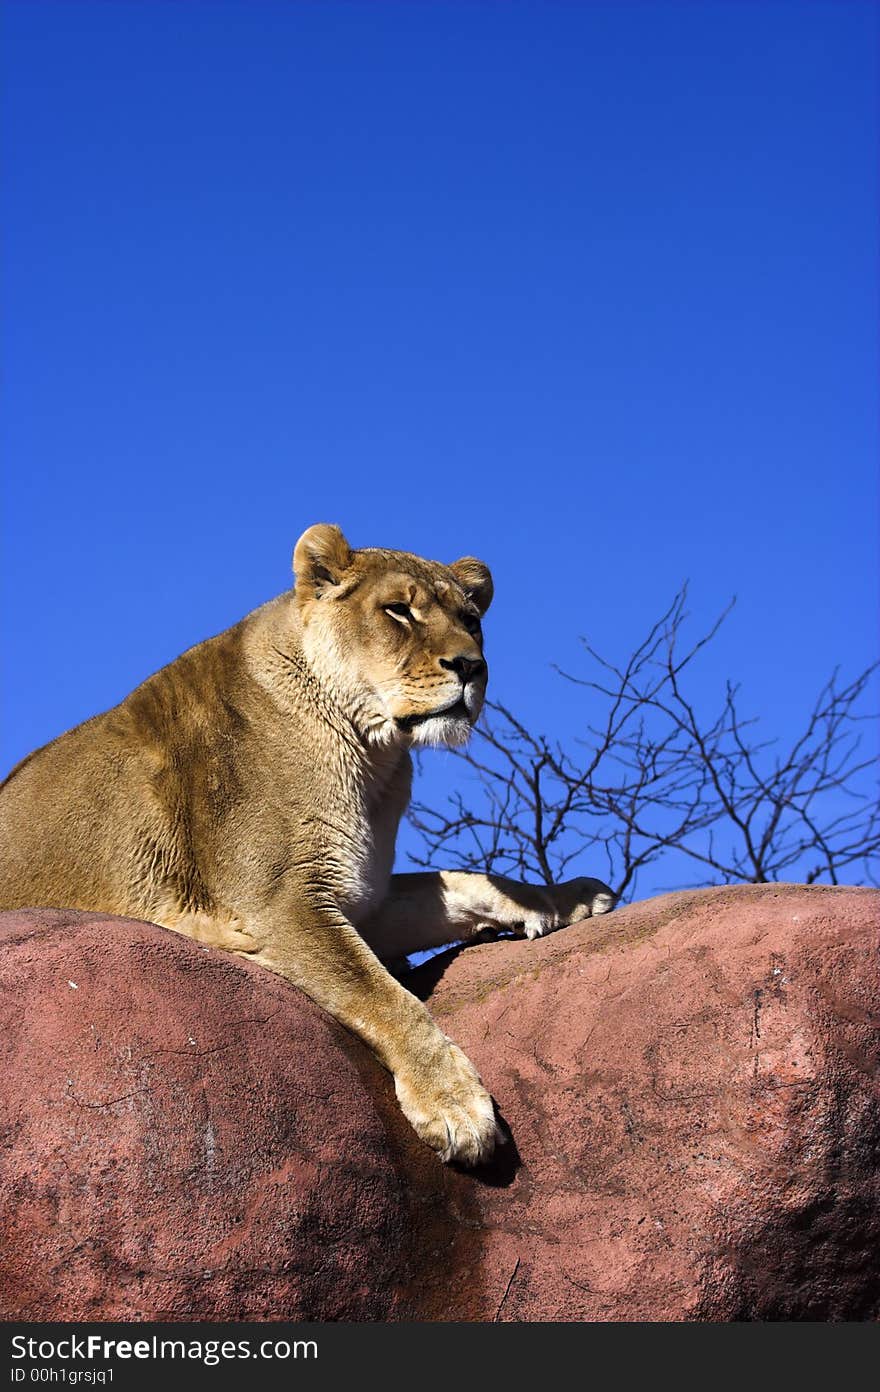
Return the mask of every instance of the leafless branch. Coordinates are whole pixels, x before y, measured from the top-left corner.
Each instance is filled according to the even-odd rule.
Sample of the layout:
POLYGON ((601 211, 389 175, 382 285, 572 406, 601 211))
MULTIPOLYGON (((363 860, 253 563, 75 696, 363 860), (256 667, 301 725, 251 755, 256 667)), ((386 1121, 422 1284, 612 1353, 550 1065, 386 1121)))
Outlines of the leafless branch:
POLYGON ((728 682, 717 715, 706 719, 684 688, 688 668, 717 633, 732 606, 698 639, 682 647, 688 589, 684 587, 623 665, 616 665, 582 642, 595 673, 585 677, 556 670, 584 693, 584 734, 567 749, 525 726, 506 704, 490 702, 469 748, 457 754, 472 778, 452 794, 442 812, 414 803, 409 816, 425 847, 414 863, 493 871, 549 883, 567 876, 589 855, 591 874, 602 875, 623 899, 634 896, 640 873, 663 858, 682 885, 774 881, 787 877, 838 883, 842 874, 876 884, 880 859, 880 808, 871 771, 877 763, 862 747, 863 735, 877 716, 862 710, 877 663, 845 683, 836 669, 818 695, 801 733, 786 751, 773 740, 755 738, 756 719, 740 715, 738 687, 728 682))

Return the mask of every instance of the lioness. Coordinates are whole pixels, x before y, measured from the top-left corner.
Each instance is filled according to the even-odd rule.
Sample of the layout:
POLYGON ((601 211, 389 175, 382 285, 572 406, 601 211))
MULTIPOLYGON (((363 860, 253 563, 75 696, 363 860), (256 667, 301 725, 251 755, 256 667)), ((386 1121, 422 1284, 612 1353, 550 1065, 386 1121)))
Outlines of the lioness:
POLYGON ((482 706, 487 678, 480 623, 494 592, 488 567, 469 557, 445 566, 402 552, 370 548, 353 551, 336 525, 316 525, 304 532, 294 551, 295 586, 225 632, 194 647, 142 684, 118 706, 85 722, 23 760, 0 786, 0 908, 42 905, 92 910, 149 920, 223 949, 245 954, 293 982, 365 1042, 392 1073, 400 1106, 415 1130, 443 1159, 474 1164, 488 1157, 499 1137, 492 1101, 470 1061, 439 1029, 424 1006, 381 965, 410 952, 473 936, 486 927, 533 937, 613 906, 613 895, 600 881, 583 877, 549 889, 476 873, 391 874, 397 828, 410 796, 413 745, 459 746, 466 740, 482 706))

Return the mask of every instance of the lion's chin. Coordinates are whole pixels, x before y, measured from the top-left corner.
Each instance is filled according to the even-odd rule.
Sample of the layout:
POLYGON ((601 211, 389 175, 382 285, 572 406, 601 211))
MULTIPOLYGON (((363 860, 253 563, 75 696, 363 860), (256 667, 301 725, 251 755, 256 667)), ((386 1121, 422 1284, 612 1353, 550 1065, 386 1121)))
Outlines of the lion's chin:
POLYGON ((470 737, 483 702, 483 693, 476 684, 468 684, 460 698, 445 709, 433 712, 415 713, 397 718, 396 723, 399 733, 412 746, 455 748, 464 745, 470 737))
POLYGON ((468 716, 449 713, 443 713, 418 721, 406 731, 411 745, 426 747, 455 748, 464 745, 471 735, 473 726, 468 716))

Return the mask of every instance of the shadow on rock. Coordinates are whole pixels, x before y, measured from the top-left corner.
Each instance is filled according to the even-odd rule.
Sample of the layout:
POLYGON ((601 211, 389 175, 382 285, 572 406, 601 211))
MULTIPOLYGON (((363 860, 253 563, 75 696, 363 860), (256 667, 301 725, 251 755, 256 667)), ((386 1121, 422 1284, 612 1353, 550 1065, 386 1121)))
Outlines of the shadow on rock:
POLYGON ((497 1146, 490 1161, 471 1169, 467 1173, 482 1184, 490 1188, 506 1188, 512 1184, 523 1163, 510 1127, 496 1105, 496 1118, 505 1141, 497 1146))

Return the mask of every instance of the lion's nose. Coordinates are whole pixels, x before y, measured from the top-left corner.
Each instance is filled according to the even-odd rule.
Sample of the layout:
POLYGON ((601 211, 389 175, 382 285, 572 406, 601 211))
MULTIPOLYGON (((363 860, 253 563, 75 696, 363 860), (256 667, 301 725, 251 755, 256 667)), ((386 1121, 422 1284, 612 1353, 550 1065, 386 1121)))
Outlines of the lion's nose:
POLYGON ((460 655, 452 659, 440 658, 440 665, 444 668, 455 672, 464 684, 483 675, 486 670, 486 663, 480 658, 471 658, 460 655))

